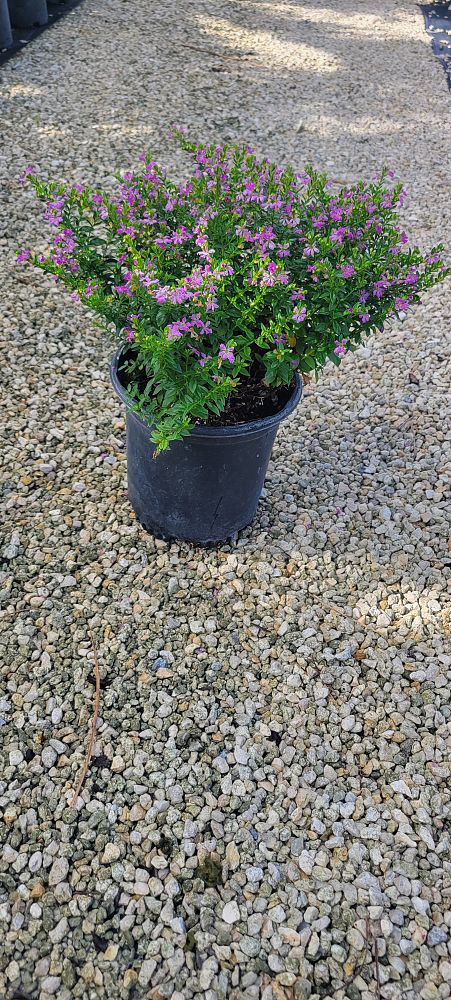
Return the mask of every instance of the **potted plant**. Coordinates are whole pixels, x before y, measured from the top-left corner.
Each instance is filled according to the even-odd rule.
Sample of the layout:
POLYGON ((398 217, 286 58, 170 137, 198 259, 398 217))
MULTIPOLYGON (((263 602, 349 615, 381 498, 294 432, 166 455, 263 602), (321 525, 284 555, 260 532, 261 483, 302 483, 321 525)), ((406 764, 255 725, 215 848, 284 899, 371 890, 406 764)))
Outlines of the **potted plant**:
POLYGON ((95 189, 41 182, 30 167, 27 174, 39 198, 46 202, 45 217, 56 232, 46 254, 24 249, 18 255, 56 277, 116 332, 120 342, 111 367, 113 386, 127 408, 128 496, 142 525, 160 537, 186 539, 205 544, 225 539, 253 520, 277 428, 299 402, 303 381, 330 361, 337 365, 373 331, 381 329, 386 319, 420 301, 422 291, 445 278, 440 245, 426 254, 408 246, 408 238, 397 223, 405 192, 387 170, 367 184, 361 182, 339 190, 311 167, 300 173, 258 159, 247 146, 196 146, 178 130, 174 135, 195 163, 187 181, 175 184, 153 160, 144 155, 142 168, 122 175, 114 195, 95 189))
POLYGON ((13 42, 13 41, 7 0, 0 0, 0 50, 10 48, 13 42))
POLYGON ((46 0, 8 0, 12 26, 19 29, 30 28, 45 25, 48 21, 48 13, 46 0))

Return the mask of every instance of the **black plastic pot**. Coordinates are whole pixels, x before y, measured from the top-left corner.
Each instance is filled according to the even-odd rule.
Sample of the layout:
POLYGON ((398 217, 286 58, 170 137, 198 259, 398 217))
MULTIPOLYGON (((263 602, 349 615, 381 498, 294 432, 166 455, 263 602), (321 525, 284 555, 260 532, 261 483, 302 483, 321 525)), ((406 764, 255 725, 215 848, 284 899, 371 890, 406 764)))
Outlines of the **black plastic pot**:
POLYGON ((126 406, 126 442, 128 477, 128 496, 138 519, 145 529, 160 538, 186 540, 203 545, 224 541, 249 524, 254 518, 279 424, 291 414, 301 398, 302 382, 297 375, 295 388, 283 409, 274 415, 240 425, 211 427, 195 426, 188 437, 171 444, 170 448, 154 458, 149 426, 130 408, 130 400, 120 380, 118 370, 124 347, 114 355, 110 370, 113 387, 126 406))
POLYGON ((11 22, 14 28, 30 28, 36 26, 45 25, 48 21, 48 13, 46 0, 8 0, 11 22))
POLYGON ((0 0, 0 49, 4 49, 8 48, 12 45, 13 41, 7 0, 0 0))

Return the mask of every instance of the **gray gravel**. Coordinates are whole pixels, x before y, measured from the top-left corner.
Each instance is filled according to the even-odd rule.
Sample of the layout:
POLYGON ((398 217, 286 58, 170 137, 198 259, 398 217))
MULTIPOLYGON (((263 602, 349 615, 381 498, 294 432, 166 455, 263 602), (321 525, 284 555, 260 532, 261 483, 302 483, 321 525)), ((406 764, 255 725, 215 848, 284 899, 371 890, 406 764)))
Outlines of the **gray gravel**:
POLYGON ((425 245, 450 236, 450 107, 444 74, 432 53, 417 6, 407 0, 310 0, 309 4, 211 0, 97 4, 89 0, 5 67, 0 164, 5 186, 2 236, 3 415, 8 414, 2 442, 4 531, 1 581, 0 824, 0 996, 9 998, 19 989, 32 998, 261 1000, 445 1000, 451 996, 450 700, 447 428, 444 411, 450 319, 449 289, 435 289, 424 305, 311 388, 277 445, 256 522, 232 546, 206 551, 155 541, 138 527, 127 502, 123 413, 109 386, 107 366, 112 344, 49 280, 12 264, 14 248, 43 238, 39 209, 15 179, 29 161, 51 175, 110 182, 113 169, 128 166, 148 146, 179 172, 182 166, 166 136, 173 121, 191 124, 197 138, 245 138, 271 156, 323 166, 336 179, 368 177, 385 162, 392 165, 411 191, 405 226, 425 245), (75 808, 68 807, 82 767, 94 700, 91 630, 98 646, 102 680, 101 711, 92 765, 75 808))

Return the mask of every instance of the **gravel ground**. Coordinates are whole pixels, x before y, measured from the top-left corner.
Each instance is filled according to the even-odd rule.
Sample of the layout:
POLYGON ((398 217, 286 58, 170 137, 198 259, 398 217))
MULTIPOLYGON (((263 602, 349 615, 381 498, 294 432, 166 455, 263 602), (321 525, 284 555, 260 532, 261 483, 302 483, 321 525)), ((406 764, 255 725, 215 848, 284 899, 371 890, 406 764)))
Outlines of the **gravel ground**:
POLYGON ((135 163, 142 148, 151 147, 177 171, 182 167, 166 135, 172 121, 191 124, 196 138, 248 138, 260 151, 301 164, 308 160, 346 181, 391 164, 411 191, 405 226, 425 245, 450 236, 450 106, 444 73, 433 55, 417 5, 400 0, 312 0, 308 3, 210 0, 99 4, 89 0, 4 68, 0 167, 5 180, 2 281, 4 534, 1 582, 0 809, 3 852, 0 856, 0 996, 47 999, 300 1000, 323 998, 358 1000, 444 1000, 451 996, 450 689, 446 442, 444 400, 450 308, 449 289, 435 289, 425 304, 309 390, 276 447, 257 520, 233 545, 207 551, 153 540, 137 524, 127 503, 123 413, 110 388, 107 365, 113 347, 88 318, 46 278, 13 265, 13 249, 41 238, 40 209, 15 179, 27 162, 71 180, 110 180, 113 169, 135 163), (101 671, 101 708, 94 757, 75 809, 69 806, 83 763, 94 702, 93 632, 101 671))

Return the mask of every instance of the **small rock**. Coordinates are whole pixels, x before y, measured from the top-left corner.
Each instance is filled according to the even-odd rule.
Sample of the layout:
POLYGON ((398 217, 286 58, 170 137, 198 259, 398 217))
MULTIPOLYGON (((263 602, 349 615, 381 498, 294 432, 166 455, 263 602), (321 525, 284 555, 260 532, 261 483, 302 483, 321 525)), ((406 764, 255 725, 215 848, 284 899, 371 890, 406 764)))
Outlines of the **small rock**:
POLYGON ((53 944, 59 943, 67 936, 69 929, 68 921, 64 916, 49 933, 49 937, 53 944))
POLYGON ((126 990, 130 990, 134 987, 138 980, 138 973, 133 969, 131 968, 126 970, 123 979, 123 985, 126 990))
POLYGON ((409 787, 403 779, 401 779, 391 783, 392 788, 395 792, 404 796, 410 798, 412 797, 412 793, 409 787))
POLYGON ((439 927, 432 927, 427 936, 427 942, 428 946, 435 946, 446 942, 449 936, 449 932, 439 927))
POLYGON ((357 928, 350 928, 347 934, 347 940, 349 944, 355 951, 359 952, 364 950, 365 946, 365 940, 363 936, 357 928))
POLYGON ((47 976, 42 980, 41 985, 42 992, 52 995, 56 993, 59 988, 61 982, 61 978, 57 976, 47 976))
POLYGON ((101 857, 101 862, 104 864, 110 864, 119 859, 121 853, 120 848, 117 844, 110 842, 105 845, 103 853, 101 857))
POLYGON ((429 901, 425 900, 418 896, 412 896, 412 902, 413 906, 416 912, 424 916, 427 914, 430 907, 429 901))
POLYGON ((307 947, 307 953, 308 957, 313 958, 317 956, 320 949, 320 940, 318 934, 314 931, 309 940, 307 947))
POLYGON ((49 874, 49 885, 54 886, 65 880, 69 870, 69 861, 64 857, 59 857, 54 861, 49 874))
POLYGON ((240 863, 240 855, 235 843, 231 842, 227 845, 226 852, 226 860, 229 866, 232 870, 236 870, 240 863))
POLYGON ((56 751, 52 747, 48 746, 42 751, 41 758, 43 766, 47 768, 51 768, 55 763, 57 759, 58 755, 56 751))
POLYGON ((239 908, 236 902, 232 900, 225 905, 222 911, 222 918, 226 923, 231 924, 239 921, 240 917, 240 913, 239 908))
POLYGON ((151 859, 150 863, 154 868, 158 870, 166 868, 170 865, 168 861, 163 855, 156 855, 151 859))
POLYGON ((302 851, 297 860, 300 869, 307 875, 311 875, 313 867, 313 861, 309 854, 305 851, 302 851))
POLYGON ((151 981, 154 973, 157 966, 157 962, 152 959, 147 959, 142 962, 141 968, 138 975, 138 980, 140 985, 146 987, 151 981))
POLYGON ((248 882, 257 882, 262 881, 264 877, 264 873, 262 867, 252 866, 246 870, 246 875, 248 882))
POLYGON ((30 872, 35 873, 40 870, 41 866, 42 866, 43 856, 41 851, 36 851, 29 857, 28 865, 30 872))
POLYGON ((440 974, 442 977, 445 983, 449 985, 451 982, 451 962, 447 960, 443 960, 445 961, 440 962, 439 969, 440 974))

